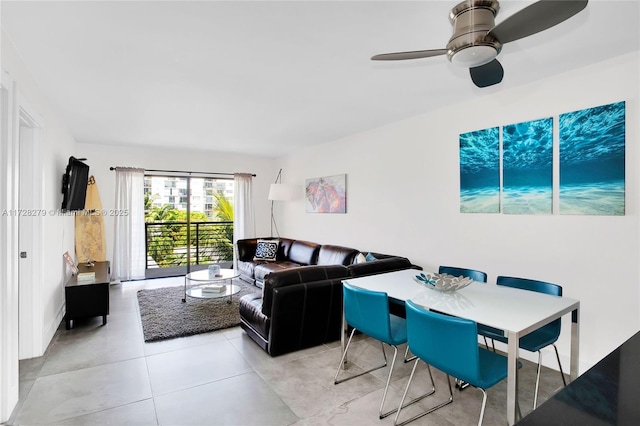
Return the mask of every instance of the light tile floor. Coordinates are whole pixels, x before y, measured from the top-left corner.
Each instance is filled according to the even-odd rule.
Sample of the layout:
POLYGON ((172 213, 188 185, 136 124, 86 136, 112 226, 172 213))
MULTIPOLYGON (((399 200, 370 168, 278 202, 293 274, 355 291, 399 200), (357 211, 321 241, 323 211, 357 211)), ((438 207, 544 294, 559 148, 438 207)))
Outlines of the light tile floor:
MULTIPOLYGON (((338 342, 272 358, 258 347, 239 327, 205 334, 153 343, 144 343, 136 295, 139 289, 183 285, 182 277, 124 283, 110 287, 110 312, 107 325, 103 327, 101 317, 78 322, 72 330, 65 330, 63 321, 43 357, 20 361, 20 401, 7 425, 270 425, 393 425, 393 416, 379 420, 378 411, 388 367, 338 385, 332 382, 341 353, 338 342)), ((454 390, 454 403, 412 423, 412 425, 477 425, 482 396, 480 390, 468 388, 463 391, 454 390)), ((381 362, 380 344, 363 336, 356 341, 350 351, 351 368, 344 374, 381 362)), ((506 425, 506 381, 489 390, 484 425, 506 425)), ((524 415, 531 410, 535 377, 535 365, 525 361, 520 373, 520 404, 524 415)), ((398 404, 413 365, 400 363, 395 368, 385 410, 398 404)), ((437 392, 402 413, 403 418, 447 398, 446 376, 434 370, 437 392)), ((562 385, 559 373, 544 368, 542 374, 540 400, 544 401, 562 385)), ((419 369, 411 391, 414 396, 427 388, 426 366, 422 364, 419 369)))

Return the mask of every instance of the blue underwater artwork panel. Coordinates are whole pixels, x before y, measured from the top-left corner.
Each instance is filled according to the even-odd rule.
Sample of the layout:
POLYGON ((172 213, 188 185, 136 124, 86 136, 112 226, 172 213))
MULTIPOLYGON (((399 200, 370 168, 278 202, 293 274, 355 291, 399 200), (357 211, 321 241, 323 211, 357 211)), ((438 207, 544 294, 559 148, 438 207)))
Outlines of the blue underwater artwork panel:
POLYGON ((553 192, 553 118, 547 118, 503 126, 503 189, 502 212, 509 214, 552 214, 553 192))
POLYGON ((500 213, 500 173, 499 128, 495 127, 461 134, 459 138, 460 172, 460 213, 500 213))
POLYGON ((559 115, 560 178, 559 209, 561 214, 612 215, 625 215, 625 101, 581 110, 559 115))

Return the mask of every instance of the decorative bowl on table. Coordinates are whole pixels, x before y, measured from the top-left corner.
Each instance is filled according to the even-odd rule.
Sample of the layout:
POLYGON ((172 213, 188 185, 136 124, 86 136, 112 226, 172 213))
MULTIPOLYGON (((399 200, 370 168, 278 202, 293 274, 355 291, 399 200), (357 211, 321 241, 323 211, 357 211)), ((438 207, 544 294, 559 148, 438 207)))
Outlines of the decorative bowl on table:
POLYGON ((471 278, 460 276, 456 277, 445 273, 441 274, 435 273, 421 273, 415 276, 415 279, 429 288, 443 292, 454 292, 467 286, 473 282, 471 278))

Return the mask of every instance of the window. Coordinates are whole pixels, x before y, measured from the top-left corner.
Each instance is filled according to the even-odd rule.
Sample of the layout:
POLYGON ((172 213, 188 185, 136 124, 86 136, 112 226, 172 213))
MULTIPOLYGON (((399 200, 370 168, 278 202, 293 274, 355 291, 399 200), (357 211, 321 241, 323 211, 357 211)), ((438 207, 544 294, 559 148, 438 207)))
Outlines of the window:
POLYGON ((233 258, 233 206, 234 182, 232 178, 212 178, 147 175, 145 179, 145 235, 147 247, 147 276, 151 277, 183 274, 190 269, 190 265, 214 263, 229 267, 233 258), (191 216, 186 217, 188 209, 191 216))

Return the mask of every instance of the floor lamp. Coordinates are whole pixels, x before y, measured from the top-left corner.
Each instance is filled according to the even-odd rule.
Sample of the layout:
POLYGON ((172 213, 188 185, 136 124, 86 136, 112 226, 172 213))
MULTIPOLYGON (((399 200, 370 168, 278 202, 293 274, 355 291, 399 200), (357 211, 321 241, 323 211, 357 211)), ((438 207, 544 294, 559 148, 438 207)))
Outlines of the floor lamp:
POLYGON ((269 191, 268 198, 271 202, 271 237, 273 237, 273 230, 275 226, 276 234, 279 238, 279 234, 277 226, 274 215, 274 201, 286 201, 290 200, 290 193, 289 189, 287 185, 281 183, 281 177, 282 169, 280 169, 274 183, 270 185, 270 189, 269 191))

